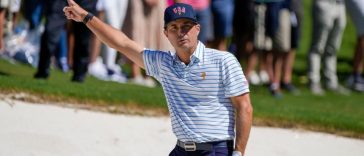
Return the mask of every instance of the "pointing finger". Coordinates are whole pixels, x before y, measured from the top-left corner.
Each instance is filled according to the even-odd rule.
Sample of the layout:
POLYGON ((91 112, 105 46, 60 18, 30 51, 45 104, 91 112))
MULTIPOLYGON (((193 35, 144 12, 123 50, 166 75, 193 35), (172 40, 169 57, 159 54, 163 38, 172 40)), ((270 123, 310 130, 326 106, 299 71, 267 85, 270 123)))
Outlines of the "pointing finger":
POLYGON ((76 4, 74 1, 75 0, 67 0, 67 1, 70 7, 71 6, 72 6, 76 4))

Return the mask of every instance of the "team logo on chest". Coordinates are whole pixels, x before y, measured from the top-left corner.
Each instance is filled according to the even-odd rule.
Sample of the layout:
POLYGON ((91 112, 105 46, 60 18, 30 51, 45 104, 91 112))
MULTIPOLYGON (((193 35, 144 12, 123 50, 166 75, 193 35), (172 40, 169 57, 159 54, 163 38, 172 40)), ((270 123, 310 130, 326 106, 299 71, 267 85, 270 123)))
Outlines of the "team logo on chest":
POLYGON ((206 76, 206 72, 202 72, 201 74, 202 80, 205 80, 206 76))

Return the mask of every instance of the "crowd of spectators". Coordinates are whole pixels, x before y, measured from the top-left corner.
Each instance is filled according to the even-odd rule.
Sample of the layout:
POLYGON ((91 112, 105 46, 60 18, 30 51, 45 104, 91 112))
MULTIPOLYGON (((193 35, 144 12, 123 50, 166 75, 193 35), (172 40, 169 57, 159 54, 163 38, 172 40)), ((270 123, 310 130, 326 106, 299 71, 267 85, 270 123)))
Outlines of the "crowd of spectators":
MULTIPOLYGON (((237 58, 243 65, 245 75, 251 85, 266 85, 273 96, 278 98, 282 97, 283 90, 296 95, 301 93, 292 81, 293 68, 296 52, 300 46, 304 9, 302 0, 165 0, 75 0, 78 4, 109 24, 116 29, 120 29, 130 38, 148 48, 174 51, 163 33, 163 14, 166 7, 174 3, 187 3, 193 6, 196 11, 198 21, 201 26, 199 40, 209 47, 234 53, 237 58)), ((0 37, 0 53, 4 54, 11 49, 9 36, 16 34, 19 21, 27 21, 27 32, 39 32, 38 58, 35 64, 37 71, 33 77, 37 79, 47 79, 51 74, 50 69, 53 65, 65 72, 72 70, 73 74, 70 81, 82 83, 88 74, 100 80, 124 83, 129 82, 150 87, 155 87, 157 82, 146 76, 140 68, 109 47, 102 45, 82 23, 72 22, 66 19, 62 10, 67 4, 67 0, 0 0, 0 37), (122 64, 129 64, 131 71, 128 75, 121 68, 122 64)), ((312 27, 311 43, 307 56, 307 67, 308 87, 314 95, 324 95, 326 90, 348 95, 352 91, 364 92, 364 81, 362 76, 364 55, 364 0, 313 0, 311 13, 312 27), (357 42, 353 58, 352 72, 348 77, 344 84, 340 84, 337 74, 337 54, 341 45, 344 30, 346 26, 347 11, 356 27, 357 37, 357 42)))

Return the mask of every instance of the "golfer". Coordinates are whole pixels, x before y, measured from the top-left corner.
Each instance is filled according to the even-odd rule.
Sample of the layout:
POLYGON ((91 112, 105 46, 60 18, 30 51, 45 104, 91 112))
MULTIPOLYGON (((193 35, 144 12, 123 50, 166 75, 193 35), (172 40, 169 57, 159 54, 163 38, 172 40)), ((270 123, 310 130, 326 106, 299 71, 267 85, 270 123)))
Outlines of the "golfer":
POLYGON ((109 46, 119 51, 145 70, 148 75, 152 76, 160 82, 164 90, 170 112, 172 127, 173 131, 177 138, 177 142, 175 148, 170 152, 169 156, 239 156, 244 155, 252 123, 252 108, 249 95, 249 87, 240 65, 236 58, 230 53, 207 48, 197 39, 199 33, 201 28, 196 19, 195 12, 191 6, 183 3, 178 3, 166 8, 164 17, 165 27, 164 33, 175 49, 175 52, 165 52, 156 50, 146 49, 130 39, 122 32, 104 23, 93 15, 82 8, 72 0, 68 0, 68 5, 64 9, 66 17, 75 21, 82 22, 103 42, 109 46))

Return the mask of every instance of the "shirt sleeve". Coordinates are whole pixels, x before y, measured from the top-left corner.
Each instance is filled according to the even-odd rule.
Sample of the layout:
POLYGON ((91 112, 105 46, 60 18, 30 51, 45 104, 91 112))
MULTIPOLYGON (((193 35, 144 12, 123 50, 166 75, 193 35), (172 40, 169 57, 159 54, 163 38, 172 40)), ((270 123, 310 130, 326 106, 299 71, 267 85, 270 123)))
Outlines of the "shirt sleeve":
POLYGON ((236 58, 230 53, 228 53, 223 57, 222 62, 222 78, 224 86, 225 93, 225 97, 232 97, 241 95, 245 93, 249 92, 249 84, 247 80, 246 79, 240 64, 236 58))
POLYGON ((163 57, 166 52, 150 50, 148 49, 144 49, 143 53, 144 67, 145 65, 146 74, 155 78, 158 80, 160 80, 160 71, 161 63, 163 57))

